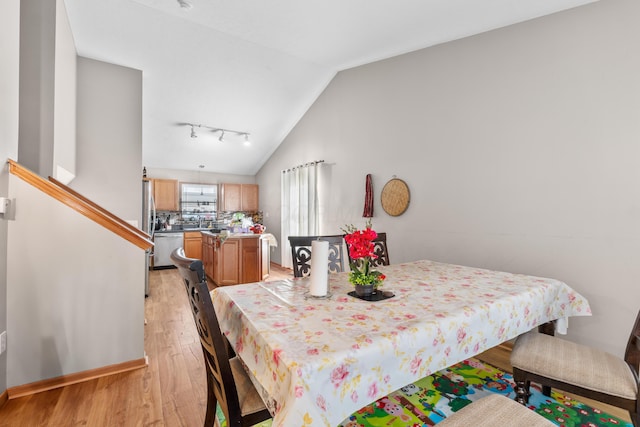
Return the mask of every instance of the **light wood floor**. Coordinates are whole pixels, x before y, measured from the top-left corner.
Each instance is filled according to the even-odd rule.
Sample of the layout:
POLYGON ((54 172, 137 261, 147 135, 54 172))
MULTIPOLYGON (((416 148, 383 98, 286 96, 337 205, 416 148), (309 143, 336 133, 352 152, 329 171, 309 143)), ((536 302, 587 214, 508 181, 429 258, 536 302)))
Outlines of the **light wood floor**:
MULTIPOLYGON (((176 269, 151 271, 150 280, 150 294, 145 303, 146 326, 144 347, 150 363, 146 368, 10 400, 0 409, 0 427, 69 426, 89 426, 93 427, 132 426, 200 427, 203 423, 206 404, 206 385, 202 353, 192 316, 176 269)), ((509 348, 497 347, 482 354, 479 358, 509 372, 509 348)), ((270 280, 275 280, 292 277, 291 271, 272 264, 270 280)), ((629 420, 626 411, 594 402, 587 402, 620 417, 629 420)))

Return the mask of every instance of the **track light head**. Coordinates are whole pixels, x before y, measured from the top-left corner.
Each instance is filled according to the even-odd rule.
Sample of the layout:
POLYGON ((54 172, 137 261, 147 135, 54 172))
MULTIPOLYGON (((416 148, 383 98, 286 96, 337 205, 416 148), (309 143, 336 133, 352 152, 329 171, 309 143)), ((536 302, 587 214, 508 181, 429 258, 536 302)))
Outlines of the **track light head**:
POLYGON ((177 0, 177 1, 181 8, 186 9, 184 10, 189 10, 193 7, 191 3, 189 1, 185 0, 177 0))
POLYGON ((193 138, 197 138, 197 134, 196 133, 193 125, 191 125, 191 130, 190 137, 193 138))

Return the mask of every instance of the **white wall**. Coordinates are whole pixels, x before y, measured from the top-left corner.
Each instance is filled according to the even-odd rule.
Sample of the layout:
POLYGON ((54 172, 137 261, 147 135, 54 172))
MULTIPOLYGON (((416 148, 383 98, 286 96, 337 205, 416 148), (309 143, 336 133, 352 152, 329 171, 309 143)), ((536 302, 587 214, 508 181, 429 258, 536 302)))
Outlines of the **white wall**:
POLYGON ((640 38, 640 2, 633 0, 604 1, 339 73, 257 175, 267 228, 280 238, 280 170, 318 158, 332 164, 331 204, 324 213, 323 234, 337 233, 344 223, 364 224, 363 211, 365 174, 372 173, 375 198, 374 228, 388 233, 391 261, 395 263, 423 258, 561 279, 591 300, 594 317, 572 319, 568 337, 622 354, 632 322, 638 312, 640 265, 637 255, 640 251, 640 63, 637 43, 640 38), (411 189, 411 203, 405 215, 393 218, 383 212, 379 199, 383 184, 394 176, 405 180, 411 189))
MULTIPOLYGON (((17 159, 18 145, 19 57, 19 29, 20 3, 16 1, 8 2, 0 2, 0 160, 3 164, 0 168, 0 196, 8 198, 8 185, 9 177, 6 159, 17 159)), ((0 332, 7 330, 7 247, 8 215, 0 215, 0 332)), ((0 394, 7 389, 7 352, 0 356, 0 394)))

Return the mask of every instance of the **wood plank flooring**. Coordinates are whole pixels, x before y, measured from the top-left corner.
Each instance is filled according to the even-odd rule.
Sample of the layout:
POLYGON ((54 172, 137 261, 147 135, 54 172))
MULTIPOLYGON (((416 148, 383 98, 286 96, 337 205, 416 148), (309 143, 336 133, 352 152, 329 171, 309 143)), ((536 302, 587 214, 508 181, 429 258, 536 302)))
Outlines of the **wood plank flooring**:
MULTIPOLYGON (((150 275, 150 294, 145 303, 146 326, 144 347, 149 360, 146 368, 102 378, 10 400, 0 410, 0 427, 69 426, 111 427, 118 426, 199 427, 203 425, 206 402, 206 385, 202 352, 177 269, 152 271, 150 275)), ((480 358, 506 371, 510 371, 508 347, 497 347, 482 354, 480 358)), ((291 271, 272 264, 270 280, 277 280, 292 277, 291 271)), ((629 420, 626 411, 594 402, 587 402, 620 417, 629 420)))
MULTIPOLYGON (((145 303, 145 315, 146 321, 144 346, 149 362, 146 368, 110 376, 24 397, 9 400, 0 410, 0 427, 66 426, 90 426, 94 427, 135 426, 199 427, 203 425, 206 405, 206 384, 202 352, 192 316, 176 269, 150 271, 150 294, 145 303)), ((273 264, 269 281, 292 277, 291 271, 273 264)))

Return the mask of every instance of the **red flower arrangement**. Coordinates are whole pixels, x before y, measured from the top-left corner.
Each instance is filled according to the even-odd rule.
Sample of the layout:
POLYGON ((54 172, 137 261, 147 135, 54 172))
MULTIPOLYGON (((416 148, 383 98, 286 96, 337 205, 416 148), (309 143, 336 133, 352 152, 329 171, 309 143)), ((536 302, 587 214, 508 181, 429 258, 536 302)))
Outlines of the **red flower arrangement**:
POLYGON ((342 229, 346 233, 344 238, 348 248, 350 257, 354 261, 350 264, 351 270, 349 277, 349 281, 355 285, 373 285, 375 289, 385 280, 385 275, 378 271, 371 269, 371 260, 378 258, 374 251, 375 246, 373 242, 376 238, 377 234, 372 228, 371 222, 368 221, 364 230, 359 230, 351 224, 342 229))
POLYGON ((266 227, 264 225, 260 224, 256 224, 249 228, 255 234, 261 234, 265 231, 266 227))

